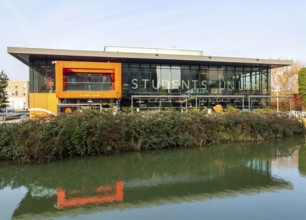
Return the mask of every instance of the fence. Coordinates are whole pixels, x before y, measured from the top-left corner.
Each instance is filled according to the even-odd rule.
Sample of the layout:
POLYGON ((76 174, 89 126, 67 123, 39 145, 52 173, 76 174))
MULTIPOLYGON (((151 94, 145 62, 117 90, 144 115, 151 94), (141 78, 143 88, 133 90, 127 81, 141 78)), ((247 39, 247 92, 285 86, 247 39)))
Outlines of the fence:
POLYGON ((131 110, 134 111, 135 106, 137 110, 144 109, 156 109, 160 110, 165 107, 174 108, 178 108, 182 109, 193 108, 197 109, 202 107, 206 104, 206 107, 212 107, 212 105, 221 104, 226 106, 229 104, 234 104, 234 107, 239 109, 252 111, 251 110, 261 107, 260 102, 271 103, 271 99, 276 99, 277 105, 277 112, 279 112, 279 99, 284 99, 289 100, 289 113, 292 109, 292 96, 286 96, 282 95, 278 96, 264 95, 131 95, 131 110))

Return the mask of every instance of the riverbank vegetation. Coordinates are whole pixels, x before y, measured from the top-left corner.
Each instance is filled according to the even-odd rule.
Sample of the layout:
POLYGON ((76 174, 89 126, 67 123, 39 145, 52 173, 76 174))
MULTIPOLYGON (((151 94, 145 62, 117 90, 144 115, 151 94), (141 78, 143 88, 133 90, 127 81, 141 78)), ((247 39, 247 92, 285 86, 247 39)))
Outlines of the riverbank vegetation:
POLYGON ((150 150, 180 147, 203 147, 213 143, 225 143, 247 141, 253 141, 297 135, 305 132, 304 124, 297 119, 291 118, 285 114, 269 113, 235 112, 207 115, 200 112, 188 112, 184 113, 174 112, 162 112, 156 113, 148 112, 133 114, 119 114, 115 116, 111 114, 92 111, 85 111, 49 118, 44 118, 16 123, 8 123, 0 124, 0 160, 24 162, 44 162, 79 156, 88 156, 117 153, 131 151, 150 150))

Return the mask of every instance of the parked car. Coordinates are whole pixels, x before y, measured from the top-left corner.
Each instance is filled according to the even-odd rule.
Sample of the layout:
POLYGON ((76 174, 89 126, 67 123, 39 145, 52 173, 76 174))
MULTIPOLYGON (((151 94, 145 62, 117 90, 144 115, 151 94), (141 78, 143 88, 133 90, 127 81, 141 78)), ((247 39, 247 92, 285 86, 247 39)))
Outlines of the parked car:
POLYGON ((16 111, 14 109, 8 108, 0 108, 0 113, 13 113, 16 111))

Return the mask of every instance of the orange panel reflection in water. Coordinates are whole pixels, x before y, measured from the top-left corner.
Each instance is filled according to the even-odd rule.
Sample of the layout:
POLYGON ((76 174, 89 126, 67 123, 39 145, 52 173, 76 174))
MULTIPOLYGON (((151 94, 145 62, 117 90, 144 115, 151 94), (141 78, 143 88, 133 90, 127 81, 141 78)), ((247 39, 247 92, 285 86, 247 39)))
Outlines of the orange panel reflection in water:
MULTIPOLYGON (((66 207, 77 206, 83 206, 89 204, 95 203, 98 204, 105 203, 118 202, 122 202, 123 200, 124 195, 123 190, 123 181, 117 181, 115 185, 116 186, 101 186, 97 187, 95 192, 98 193, 105 193, 102 195, 90 196, 84 197, 66 198, 66 190, 59 187, 57 190, 57 206, 60 210, 66 207)), ((67 193, 71 196, 71 195, 75 195, 79 193, 79 191, 77 190, 73 190, 67 193)))

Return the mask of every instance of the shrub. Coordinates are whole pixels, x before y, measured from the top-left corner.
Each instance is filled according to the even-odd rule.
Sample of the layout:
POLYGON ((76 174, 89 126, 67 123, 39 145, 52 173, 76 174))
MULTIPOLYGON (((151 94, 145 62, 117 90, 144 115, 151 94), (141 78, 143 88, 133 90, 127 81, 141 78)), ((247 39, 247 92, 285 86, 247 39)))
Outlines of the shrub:
POLYGON ((224 114, 215 114, 209 115, 193 111, 183 113, 175 112, 161 112, 157 113, 145 112, 134 114, 128 114, 122 113, 118 115, 93 111, 84 111, 45 119, 44 118, 15 124, 0 124, 0 160, 13 160, 23 162, 43 162, 78 156, 88 156, 118 153, 128 151, 151 150, 179 147, 202 147, 212 143, 236 142, 241 141, 252 141, 303 134, 305 130, 304 124, 299 121, 284 114, 279 114, 271 112, 263 113, 237 111, 224 114))

